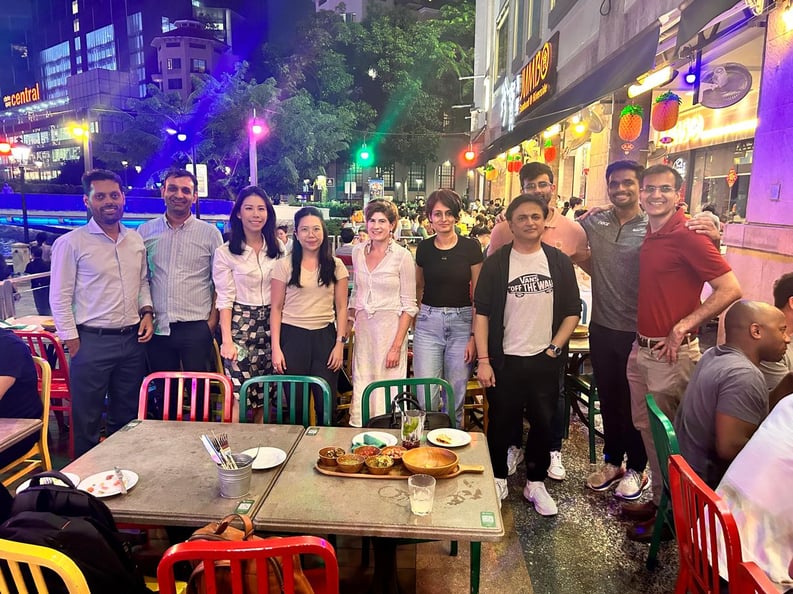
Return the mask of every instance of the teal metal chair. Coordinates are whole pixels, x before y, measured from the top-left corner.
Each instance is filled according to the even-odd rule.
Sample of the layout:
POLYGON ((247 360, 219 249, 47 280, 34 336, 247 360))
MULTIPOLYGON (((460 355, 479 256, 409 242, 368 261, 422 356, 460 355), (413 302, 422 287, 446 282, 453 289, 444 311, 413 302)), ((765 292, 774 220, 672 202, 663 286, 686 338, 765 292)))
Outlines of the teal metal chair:
MULTIPOLYGON (((380 380, 370 383, 364 390, 362 397, 362 418, 364 427, 369 421, 370 400, 373 392, 378 389, 383 388, 382 394, 385 399, 385 407, 386 413, 390 413, 392 409, 392 401, 399 393, 407 391, 415 395, 421 404, 421 392, 424 395, 424 410, 432 411, 431 398, 431 387, 436 386, 445 391, 449 402, 454 403, 454 391, 450 384, 445 380, 438 378, 403 378, 405 379, 380 380), (417 388, 423 388, 420 392, 417 388)), ((456 427, 456 422, 453 405, 451 412, 447 411, 449 415, 452 429, 456 427)))
POLYGON ((588 428, 589 446, 589 457, 591 465, 596 462, 596 447, 595 440, 596 436, 602 438, 602 433, 596 429, 596 416, 600 414, 598 390, 594 380, 594 376, 589 374, 581 374, 567 373, 565 377, 565 394, 566 402, 564 423, 565 431, 565 438, 568 437, 571 407, 588 428))
POLYGON ((661 469, 663 482, 663 491, 654 526, 652 539, 646 563, 646 567, 651 571, 657 567, 657 555, 665 522, 674 533, 674 524, 671 512, 671 499, 668 466, 669 455, 680 454, 679 447, 674 428, 667 416, 660 410, 652 394, 647 393, 646 399, 649 415, 649 421, 659 465, 661 469))
POLYGON ((314 376, 284 375, 271 375, 269 376, 257 376, 245 381, 240 388, 240 422, 247 422, 247 395, 252 385, 262 385, 262 392, 265 396, 264 411, 264 423, 286 424, 301 424, 305 427, 309 426, 314 408, 310 405, 312 395, 316 398, 318 388, 323 399, 323 419, 316 419, 314 424, 324 426, 330 426, 332 415, 332 390, 325 379, 314 376), (302 419, 296 419, 296 406, 297 398, 301 398, 302 406, 302 419), (275 407, 275 421, 272 413, 273 403, 275 407))

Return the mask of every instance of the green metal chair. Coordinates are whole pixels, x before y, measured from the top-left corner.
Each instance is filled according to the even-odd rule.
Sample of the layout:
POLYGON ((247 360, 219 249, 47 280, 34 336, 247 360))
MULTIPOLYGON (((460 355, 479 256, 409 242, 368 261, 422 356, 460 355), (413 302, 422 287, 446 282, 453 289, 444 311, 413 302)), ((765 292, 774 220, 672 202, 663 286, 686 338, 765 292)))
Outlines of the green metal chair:
MULTIPOLYGON (((668 461, 670 455, 680 454, 679 447, 674 428, 667 416, 660 410, 652 394, 647 393, 646 399, 649 415, 649 421, 659 465, 661 469, 663 482, 663 491, 653 530, 653 535, 646 563, 647 569, 652 570, 657 567, 657 555, 665 522, 674 533, 674 525, 671 513, 671 497, 669 484, 668 461)), ((658 480, 654 476, 652 480, 658 480)))
POLYGON ((271 397, 265 397, 264 412, 264 423, 287 424, 301 424, 306 427, 311 424, 311 416, 314 409, 311 405, 312 394, 316 399, 317 389, 321 391, 323 401, 323 419, 317 419, 315 424, 323 426, 330 426, 332 415, 332 390, 325 379, 314 376, 284 375, 271 375, 269 376, 257 376, 245 381, 240 388, 240 422, 247 422, 247 395, 251 385, 262 384, 262 393, 271 397), (302 398, 302 419, 296 419, 296 398, 302 398), (272 413, 273 403, 275 407, 275 420, 272 420, 272 413), (283 413, 288 398, 287 416, 283 413))
POLYGON ((591 465, 596 462, 596 450, 595 437, 603 437, 602 433, 596 429, 595 417, 600 414, 598 390, 592 375, 588 374, 581 374, 567 373, 565 377, 565 394, 566 402, 564 423, 565 429, 565 438, 568 438, 571 407, 588 428, 589 444, 589 456, 591 465))
MULTIPOLYGON (((406 378, 404 379, 380 380, 370 383, 364 390, 362 397, 362 408, 363 426, 367 424, 370 418, 369 409, 371 396, 374 391, 380 388, 385 389, 381 394, 385 397, 385 405, 386 413, 390 413, 392 409, 392 400, 401 392, 412 392, 420 402, 420 392, 416 389, 421 387, 424 395, 424 410, 432 411, 431 398, 431 386, 437 386, 445 391, 449 402, 455 403, 453 389, 447 381, 439 378, 406 378)), ((453 406, 451 412, 446 411, 450 418, 452 428, 456 428, 456 421, 453 406)))

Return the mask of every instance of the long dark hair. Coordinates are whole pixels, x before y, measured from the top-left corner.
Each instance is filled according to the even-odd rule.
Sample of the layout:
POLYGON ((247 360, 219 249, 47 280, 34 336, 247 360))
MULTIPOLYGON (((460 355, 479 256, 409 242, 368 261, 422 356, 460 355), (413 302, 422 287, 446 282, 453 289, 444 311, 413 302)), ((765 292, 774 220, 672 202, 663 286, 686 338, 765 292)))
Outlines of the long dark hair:
POLYGON ((292 256, 292 271, 288 286, 294 286, 301 287, 300 282, 300 273, 302 261, 302 246, 298 240, 297 235, 300 222, 305 216, 316 216, 320 219, 323 235, 323 239, 319 249, 319 284, 328 286, 336 282, 335 269, 336 265, 330 249, 330 244, 326 225, 321 212, 315 207, 308 206, 300 209, 296 212, 294 218, 295 240, 293 243, 292 256))
POLYGON ((257 186, 247 186, 240 191, 230 214, 229 223, 231 231, 229 241, 229 249, 232 254, 239 255, 243 254, 244 230, 239 216, 244 200, 251 195, 255 195, 263 199, 266 208, 267 218, 262 231, 267 250, 267 257, 276 258, 282 254, 275 234, 276 216, 272 203, 264 190, 257 186))

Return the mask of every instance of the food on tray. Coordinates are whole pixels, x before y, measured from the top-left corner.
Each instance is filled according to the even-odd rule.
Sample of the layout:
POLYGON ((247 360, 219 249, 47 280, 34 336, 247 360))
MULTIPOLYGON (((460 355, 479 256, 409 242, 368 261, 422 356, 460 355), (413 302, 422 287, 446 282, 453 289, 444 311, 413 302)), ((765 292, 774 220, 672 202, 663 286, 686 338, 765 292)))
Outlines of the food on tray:
POLYGON ((359 472, 363 466, 365 459, 363 456, 356 454, 346 454, 337 458, 338 469, 343 472, 352 473, 359 472))
POLYGON ((346 453, 344 449, 337 447, 333 448, 328 448, 327 451, 323 452, 324 455, 330 458, 338 458, 346 453))
POLYGON ((380 468, 385 468, 389 467, 393 465, 393 460, 390 456, 384 455, 371 456, 371 457, 367 459, 367 465, 371 467, 380 468))
POLYGON ((372 445, 361 445, 353 448, 353 453, 366 457, 375 456, 381 453, 380 448, 372 445))
POLYGON ((403 455, 406 450, 403 446, 389 446, 381 450, 381 454, 389 456, 395 461, 401 461, 403 455))

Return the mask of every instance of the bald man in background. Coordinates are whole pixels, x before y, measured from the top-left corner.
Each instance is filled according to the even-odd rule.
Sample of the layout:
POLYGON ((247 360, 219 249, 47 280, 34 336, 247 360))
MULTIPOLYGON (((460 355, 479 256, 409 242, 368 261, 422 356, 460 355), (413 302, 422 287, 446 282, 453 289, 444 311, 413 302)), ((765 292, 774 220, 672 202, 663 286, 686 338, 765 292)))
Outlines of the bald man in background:
POLYGON ((781 384, 769 393, 764 377, 759 368, 760 361, 778 361, 784 357, 790 338, 787 334, 785 317, 780 310, 766 303, 742 300, 734 304, 727 312, 725 318, 726 342, 705 352, 695 369, 681 402, 674 424, 681 453, 702 479, 710 486, 715 489, 731 462, 746 444, 773 407, 791 386, 781 384))

